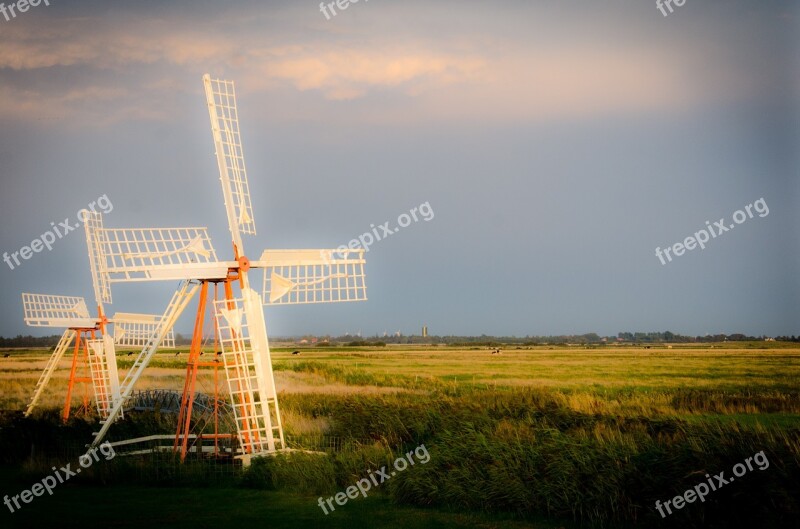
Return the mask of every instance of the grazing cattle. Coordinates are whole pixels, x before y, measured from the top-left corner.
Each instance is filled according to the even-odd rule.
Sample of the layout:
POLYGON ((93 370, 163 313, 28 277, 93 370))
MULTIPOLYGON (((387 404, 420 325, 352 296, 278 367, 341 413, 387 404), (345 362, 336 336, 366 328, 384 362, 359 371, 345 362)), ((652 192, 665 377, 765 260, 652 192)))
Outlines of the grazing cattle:
POLYGON ((10 354, 9 353, 5 353, 7 354, 4 354, 3 358, 9 358, 10 354))
POLYGON ((296 350, 292 352, 292 355, 296 355, 300 354, 300 351, 296 350))

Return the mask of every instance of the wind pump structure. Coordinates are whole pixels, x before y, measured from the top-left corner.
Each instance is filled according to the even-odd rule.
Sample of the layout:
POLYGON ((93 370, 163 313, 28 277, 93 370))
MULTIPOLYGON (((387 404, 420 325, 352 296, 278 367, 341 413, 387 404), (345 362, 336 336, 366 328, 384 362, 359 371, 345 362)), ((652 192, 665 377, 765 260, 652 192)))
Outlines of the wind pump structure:
POLYGON ((100 299, 110 301, 112 283, 144 281, 179 281, 178 288, 119 387, 119 394, 101 428, 95 435, 92 446, 98 445, 121 413, 125 402, 165 336, 196 293, 200 292, 174 448, 185 458, 189 447, 189 433, 198 369, 211 365, 201 361, 204 319, 208 302, 208 284, 224 286, 224 299, 214 299, 212 305, 227 385, 243 459, 286 449, 272 366, 267 330, 262 305, 279 305, 358 301, 366 300, 364 249, 264 250, 257 260, 250 260, 245 253, 242 235, 256 235, 256 230, 242 147, 234 83, 205 75, 203 79, 223 197, 232 242, 233 260, 219 262, 205 228, 108 229, 103 227, 101 215, 95 212, 87 226, 94 285, 100 299), (251 288, 249 274, 252 268, 263 270, 263 285, 260 293, 251 288))
MULTIPOLYGON (((89 409, 89 397, 88 384, 92 386, 98 414, 102 418, 108 417, 113 403, 119 399, 119 381, 115 345, 126 347, 141 347, 157 326, 157 316, 144 314, 116 313, 112 319, 105 318, 102 293, 95 282, 95 293, 97 304, 97 317, 91 317, 84 297, 23 293, 22 297, 25 323, 30 326, 66 328, 50 357, 40 377, 24 416, 29 416, 38 404, 44 391, 69 347, 74 343, 71 366, 62 418, 66 422, 70 415, 72 399, 76 384, 82 383, 84 387, 82 409, 87 413, 89 409), (107 334, 108 324, 114 324, 114 336, 107 334)), ((84 216, 86 233, 90 251, 90 263, 92 258, 90 236, 93 230, 91 212, 84 216)), ((164 338, 163 348, 174 347, 174 338, 171 327, 164 338)))

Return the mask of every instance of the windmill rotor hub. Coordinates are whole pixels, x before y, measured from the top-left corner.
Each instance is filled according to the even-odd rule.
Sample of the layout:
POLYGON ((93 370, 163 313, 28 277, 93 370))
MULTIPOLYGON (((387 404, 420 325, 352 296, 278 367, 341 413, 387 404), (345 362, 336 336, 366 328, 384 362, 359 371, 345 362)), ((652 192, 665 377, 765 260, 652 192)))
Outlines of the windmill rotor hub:
POLYGON ((237 260, 239 264, 239 267, 240 271, 245 272, 249 271, 250 267, 250 263, 249 259, 245 256, 240 256, 237 260))

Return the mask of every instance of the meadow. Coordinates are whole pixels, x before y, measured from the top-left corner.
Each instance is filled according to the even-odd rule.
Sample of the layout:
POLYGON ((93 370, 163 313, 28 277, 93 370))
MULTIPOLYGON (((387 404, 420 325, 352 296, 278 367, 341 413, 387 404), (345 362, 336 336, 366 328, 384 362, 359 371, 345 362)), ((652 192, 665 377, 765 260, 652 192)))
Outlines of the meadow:
MULTIPOLYGON (((32 526, 69 514, 76 526, 91 520, 69 510, 90 490, 92 500, 111 507, 132 497, 155 504, 154 511, 176 520, 195 520, 179 507, 197 496, 219 499, 202 506, 203 520, 247 521, 256 516, 270 517, 278 526, 302 519, 302 526, 459 527, 798 527, 800 523, 800 348, 772 342, 658 346, 508 346, 496 355, 487 347, 407 346, 301 349, 297 356, 287 343, 272 352, 285 431, 291 447, 305 450, 258 461, 246 470, 189 462, 183 465, 164 459, 119 457, 84 474, 78 482, 51 497, 36 500, 51 508, 3 515, 5 520, 32 526), (335 494, 422 443, 430 451, 430 461, 402 472, 371 492, 369 498, 354 500, 327 516, 317 506, 317 498, 335 494), (762 450, 771 465, 755 471, 664 518, 654 508, 655 500, 669 500, 713 475, 726 471, 762 450), (242 503, 234 509, 220 498, 233 493, 242 503)), ((47 359, 47 350, 15 350, 0 361, 0 436, 3 494, 26 488, 90 439, 94 419, 73 418, 65 427, 58 422, 66 381, 66 362, 45 396, 41 410, 27 420, 20 417, 47 359)), ((186 351, 159 351, 137 388, 182 389, 186 351)), ((111 440, 174 431, 174 417, 156 413, 131 415, 110 431, 111 440)), ((211 374, 202 375, 200 391, 213 391, 211 374)), ((133 359, 122 350, 117 357, 123 372, 133 359)))

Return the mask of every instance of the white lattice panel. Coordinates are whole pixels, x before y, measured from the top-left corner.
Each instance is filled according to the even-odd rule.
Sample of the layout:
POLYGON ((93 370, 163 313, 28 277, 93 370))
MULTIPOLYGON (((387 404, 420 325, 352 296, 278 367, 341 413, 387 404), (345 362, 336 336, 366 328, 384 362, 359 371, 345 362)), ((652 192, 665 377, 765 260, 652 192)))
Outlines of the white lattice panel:
POLYGON ((115 400, 119 398, 119 383, 115 352, 114 341, 110 336, 106 335, 102 338, 87 341, 89 348, 89 364, 97 409, 99 415, 103 419, 107 418, 115 400))
POLYGON ((174 280, 224 277, 228 266, 218 262, 206 228, 187 228, 119 229, 102 229, 98 231, 96 238, 99 242, 102 261, 99 268, 110 283, 119 282, 161 280, 174 280))
POLYGON ((30 326, 73 328, 93 328, 96 324, 96 319, 90 316, 84 297, 82 297, 22 293, 22 297, 25 323, 30 326))
POLYGON ((250 289, 246 289, 241 299, 215 301, 216 313, 220 333, 225 371, 240 440, 247 453, 254 454, 285 448, 272 369, 263 311, 258 294, 250 289))
MULTIPOLYGON (((242 233, 255 235, 256 231, 242 147, 234 82, 214 79, 207 75, 203 78, 218 162, 224 197, 232 232, 237 230, 242 233)), ((238 245, 238 235, 234 233, 234 242, 238 245)))
POLYGON ((273 305, 292 304, 303 304, 362 301, 367 299, 364 268, 365 262, 363 249, 353 250, 265 250, 258 263, 264 269, 263 296, 264 303, 273 305))
MULTIPOLYGON (((157 331, 160 318, 161 317, 157 315, 126 313, 116 313, 112 319, 114 324, 114 340, 117 346, 124 347, 142 347, 146 345, 157 331)), ((164 349, 171 349, 175 347, 174 334, 174 330, 170 328, 168 332, 160 344, 159 348, 164 349)))
POLYGON ((83 217, 91 272, 96 303, 112 303, 112 296, 109 277, 105 269, 105 260, 103 254, 103 222, 101 213, 85 211, 83 217))

